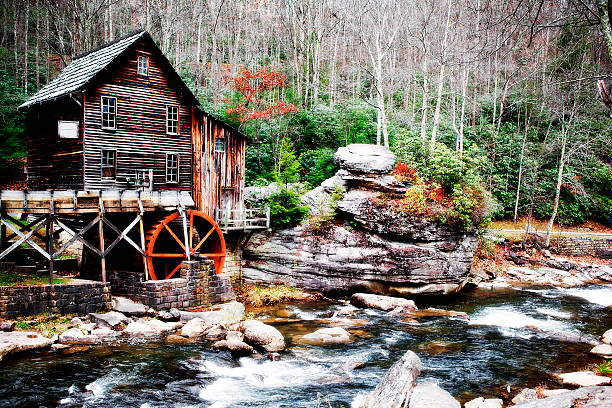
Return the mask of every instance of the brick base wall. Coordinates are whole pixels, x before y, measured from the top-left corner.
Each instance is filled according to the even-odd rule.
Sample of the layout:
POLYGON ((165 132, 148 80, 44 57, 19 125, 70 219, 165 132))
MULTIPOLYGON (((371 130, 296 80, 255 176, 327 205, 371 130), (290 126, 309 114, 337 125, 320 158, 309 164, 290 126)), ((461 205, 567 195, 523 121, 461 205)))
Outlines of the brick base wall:
POLYGON ((609 258, 612 257, 612 239, 605 239, 594 237, 551 237, 551 244, 550 249, 552 253, 569 256, 593 256, 609 258))
POLYGON ((8 286, 0 286, 0 317, 9 319, 21 316, 28 316, 48 312, 60 314, 76 314, 83 315, 90 313, 110 310, 111 304, 110 283, 103 284, 102 282, 76 280, 69 283, 50 285, 8 286))
POLYGON ((206 307, 219 303, 234 300, 235 296, 230 278, 227 274, 216 275, 213 261, 207 260, 205 261, 184 261, 180 273, 180 278, 164 280, 154 280, 144 281, 144 274, 140 272, 118 271, 110 273, 109 278, 111 282, 113 294, 126 296, 149 306, 157 310, 176 308, 184 309, 206 307))

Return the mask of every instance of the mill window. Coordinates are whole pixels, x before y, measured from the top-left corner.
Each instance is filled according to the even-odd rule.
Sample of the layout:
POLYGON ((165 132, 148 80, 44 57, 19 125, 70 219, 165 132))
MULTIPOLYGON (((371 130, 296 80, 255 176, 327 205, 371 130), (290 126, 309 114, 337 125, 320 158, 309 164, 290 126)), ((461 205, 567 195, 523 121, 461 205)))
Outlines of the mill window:
POLYGON ((116 129, 116 115, 117 113, 116 98, 110 97, 102 97, 101 103, 102 105, 102 129, 116 129))
POLYGON ((178 134, 179 130, 179 115, 177 106, 167 106, 167 134, 170 134, 174 135, 178 134))
POLYGON ((216 138, 215 140, 215 144, 214 151, 217 152, 224 152, 225 145, 224 142, 224 138, 216 138))
POLYGON ((166 183, 178 183, 179 179, 179 155, 175 153, 166 153, 166 183))
POLYGON ((101 155, 101 177, 104 179, 116 179, 116 150, 102 150, 101 155))
POLYGON ((148 76, 148 65, 149 60, 147 56, 141 56, 143 55, 139 56, 138 57, 138 75, 144 76, 148 76))

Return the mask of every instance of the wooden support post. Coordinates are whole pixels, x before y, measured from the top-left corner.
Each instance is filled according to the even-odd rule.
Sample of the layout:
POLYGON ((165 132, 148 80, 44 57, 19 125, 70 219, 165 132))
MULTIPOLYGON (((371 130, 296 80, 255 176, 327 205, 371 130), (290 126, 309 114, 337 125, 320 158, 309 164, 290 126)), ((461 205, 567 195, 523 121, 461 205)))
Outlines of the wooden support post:
POLYGON ((138 195, 139 219, 140 234, 141 248, 144 254, 143 257, 143 261, 145 277, 145 281, 149 280, 148 265, 146 254, 146 245, 145 240, 144 225, 143 216, 144 212, 140 196, 140 192, 139 190, 138 195))
POLYGON ((48 238, 48 244, 47 251, 50 255, 49 262, 49 283, 53 285, 54 269, 53 244, 54 226, 54 216, 51 214, 47 228, 48 238))
POLYGON ((50 201, 49 206, 50 212, 49 221, 47 225, 47 251, 49 255, 49 284, 53 284, 54 263, 53 250, 54 221, 54 209, 53 190, 50 193, 50 201))
POLYGON ((101 258, 101 272, 102 282, 106 284, 106 266, 105 257, 104 253, 105 249, 103 228, 104 224, 102 219, 104 215, 100 212, 100 218, 98 224, 99 241, 100 251, 102 253, 101 258))
MULTIPOLYGON (((0 221, 0 253, 6 244, 7 244, 6 239, 6 228, 4 224, 0 221)), ((2 201, 1 199, 0 202, 0 220, 3 218, 2 201)))
POLYGON ((98 226, 99 240, 100 249, 101 255, 101 272, 102 282, 106 284, 106 265, 104 251, 105 253, 104 234, 103 232, 104 228, 104 224, 103 220, 105 211, 103 202, 102 197, 102 191, 99 194, 99 208, 100 212, 99 215, 100 217, 98 226))

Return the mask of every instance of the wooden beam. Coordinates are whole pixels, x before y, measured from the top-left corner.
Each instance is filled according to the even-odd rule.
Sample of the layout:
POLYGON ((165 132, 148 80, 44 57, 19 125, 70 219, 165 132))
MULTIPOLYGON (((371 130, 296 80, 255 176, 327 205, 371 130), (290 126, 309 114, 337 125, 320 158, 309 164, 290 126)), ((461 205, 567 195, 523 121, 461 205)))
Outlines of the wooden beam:
POLYGON ((140 233, 141 247, 143 255, 143 264, 145 276, 145 281, 149 279, 148 272, 148 264, 146 254, 146 248, 144 228, 144 224, 143 215, 144 211, 140 197, 140 192, 138 192, 137 200, 139 209, 139 216, 138 214, 139 221, 140 233))
MULTIPOLYGON (((47 233, 48 231, 47 243, 48 241, 48 253, 51 254, 53 253, 53 246, 54 224, 54 217, 52 214, 49 219, 47 233)), ((50 255, 49 262, 49 283, 53 285, 54 267, 54 257, 50 255)))
POLYGON ((105 215, 104 214, 105 210, 101 192, 99 194, 99 209, 100 209, 98 226, 99 238, 99 243, 101 255, 101 268, 102 282, 106 284, 106 263, 105 256, 104 229, 104 224, 103 220, 105 215))

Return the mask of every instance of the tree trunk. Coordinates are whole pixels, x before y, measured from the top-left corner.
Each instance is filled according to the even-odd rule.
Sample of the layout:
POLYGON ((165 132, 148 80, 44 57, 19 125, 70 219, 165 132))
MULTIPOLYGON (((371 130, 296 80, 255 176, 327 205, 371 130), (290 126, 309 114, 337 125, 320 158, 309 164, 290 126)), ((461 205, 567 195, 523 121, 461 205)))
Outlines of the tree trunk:
POLYGON ((597 0, 600 17, 601 30, 607 47, 608 54, 612 59, 612 26, 611 28, 612 1, 601 0, 597 0))
POLYGON ((545 243, 545 247, 549 247, 554 222, 558 212, 560 194, 566 157, 565 156, 566 145, 567 139, 564 131, 562 138, 562 147, 561 154, 559 162, 557 182, 556 186, 554 202, 553 211, 548 223, 547 229, 547 233, 545 243))
POLYGON ((463 154, 464 142, 464 133, 465 113, 465 109, 467 94, 467 86, 469 78, 469 68, 465 67, 464 70, 464 76, 462 86, 462 99, 460 120, 459 139, 458 148, 461 158, 463 154))
POLYGON ((525 109, 525 125, 524 136, 521 149, 519 164, 519 168, 517 188, 515 203, 514 210, 513 222, 516 223, 518 214, 518 207, 520 196, 521 185, 522 177, 523 164, 524 154, 528 133, 527 113, 527 109, 525 109))
POLYGON ((427 137, 427 133, 428 99, 428 90, 427 67, 427 58, 426 51, 424 48, 423 53, 423 60, 422 64, 423 78, 423 96, 422 101, 421 132, 421 138, 424 142, 427 137))
POLYGON ((444 79, 445 64, 443 63, 440 68, 438 87, 437 94, 436 105, 434 115, 432 131, 430 142, 430 150, 433 154, 434 146, 436 141, 437 131, 439 126, 440 120, 440 114, 442 94, 443 89, 444 79))
POLYGON ((24 25, 24 40, 23 79, 23 94, 26 95, 28 94, 28 43, 29 38, 28 34, 29 28, 29 1, 25 1, 24 25))

